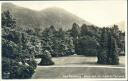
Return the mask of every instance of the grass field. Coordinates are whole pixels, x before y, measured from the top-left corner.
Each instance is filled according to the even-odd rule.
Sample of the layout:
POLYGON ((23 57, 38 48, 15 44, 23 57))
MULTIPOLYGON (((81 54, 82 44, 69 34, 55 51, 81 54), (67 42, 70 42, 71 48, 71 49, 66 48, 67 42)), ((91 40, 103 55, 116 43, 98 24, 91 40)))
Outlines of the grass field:
MULTIPOLYGON (((55 79, 59 78, 57 79, 70 78, 124 78, 125 76, 125 61, 124 56, 120 56, 120 64, 118 65, 104 65, 98 64, 96 63, 97 59, 97 57, 93 57, 77 56, 70 56, 66 57, 60 57, 51 59, 55 62, 55 65, 49 66, 38 66, 36 70, 36 71, 32 77, 34 79, 55 79)), ((37 62, 41 61, 38 58, 37 62)))

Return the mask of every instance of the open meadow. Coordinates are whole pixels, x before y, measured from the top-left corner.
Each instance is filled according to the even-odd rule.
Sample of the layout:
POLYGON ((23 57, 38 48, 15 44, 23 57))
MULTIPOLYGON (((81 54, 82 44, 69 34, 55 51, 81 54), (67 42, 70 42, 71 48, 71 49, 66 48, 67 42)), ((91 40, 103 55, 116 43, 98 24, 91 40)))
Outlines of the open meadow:
MULTIPOLYGON (((125 76, 125 57, 123 56, 118 57, 120 58, 120 64, 118 65, 104 65, 98 64, 96 63, 97 59, 97 57, 93 57, 77 56, 70 56, 66 57, 60 57, 51 59, 55 62, 55 65, 49 66, 38 66, 35 73, 34 74, 32 78, 35 79, 50 79, 55 78, 53 79, 66 78, 124 78, 125 76)), ((36 59, 38 63, 40 60, 40 59, 36 59)))

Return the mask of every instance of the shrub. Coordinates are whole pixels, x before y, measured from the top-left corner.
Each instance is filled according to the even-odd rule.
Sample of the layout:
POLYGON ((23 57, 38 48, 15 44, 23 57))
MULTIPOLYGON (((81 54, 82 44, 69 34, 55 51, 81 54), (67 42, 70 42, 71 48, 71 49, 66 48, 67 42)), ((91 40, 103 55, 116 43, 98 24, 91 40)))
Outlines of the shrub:
POLYGON ((51 58, 52 57, 50 52, 47 50, 45 50, 43 54, 41 56, 41 63, 40 61, 39 65, 53 65, 54 63, 51 58))

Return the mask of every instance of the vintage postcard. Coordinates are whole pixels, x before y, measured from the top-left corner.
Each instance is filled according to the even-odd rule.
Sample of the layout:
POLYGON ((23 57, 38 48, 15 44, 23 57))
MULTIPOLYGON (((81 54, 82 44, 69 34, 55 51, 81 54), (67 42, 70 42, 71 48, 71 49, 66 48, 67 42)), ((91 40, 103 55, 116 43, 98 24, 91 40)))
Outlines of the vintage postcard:
POLYGON ((97 0, 87 1, 27 1, 0 1, 1 7, 1 76, 1 80, 21 80, 19 79, 26 80, 37 80, 35 79, 41 80, 52 79, 56 80, 60 79, 67 80, 81 80, 86 81, 93 80, 102 81, 107 80, 114 81, 118 80, 119 81, 127 81, 127 0, 115 0, 111 1, 97 0))

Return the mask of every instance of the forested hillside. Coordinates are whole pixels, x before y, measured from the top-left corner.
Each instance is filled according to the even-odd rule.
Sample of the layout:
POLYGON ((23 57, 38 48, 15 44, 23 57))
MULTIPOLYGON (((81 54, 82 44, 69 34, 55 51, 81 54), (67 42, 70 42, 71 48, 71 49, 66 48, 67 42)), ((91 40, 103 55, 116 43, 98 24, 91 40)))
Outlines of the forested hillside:
POLYGON ((83 25, 81 24, 86 23, 88 25, 92 24, 82 19, 67 11, 63 9, 55 7, 50 8, 46 8, 46 9, 40 11, 36 11, 29 9, 17 6, 13 4, 9 3, 3 3, 2 6, 2 11, 10 10, 10 11, 17 20, 17 24, 18 28, 37 28, 41 29, 48 28, 51 26, 49 25, 54 25, 57 29, 62 28, 66 30, 71 28, 72 24, 75 22, 76 22, 80 25, 83 25))

